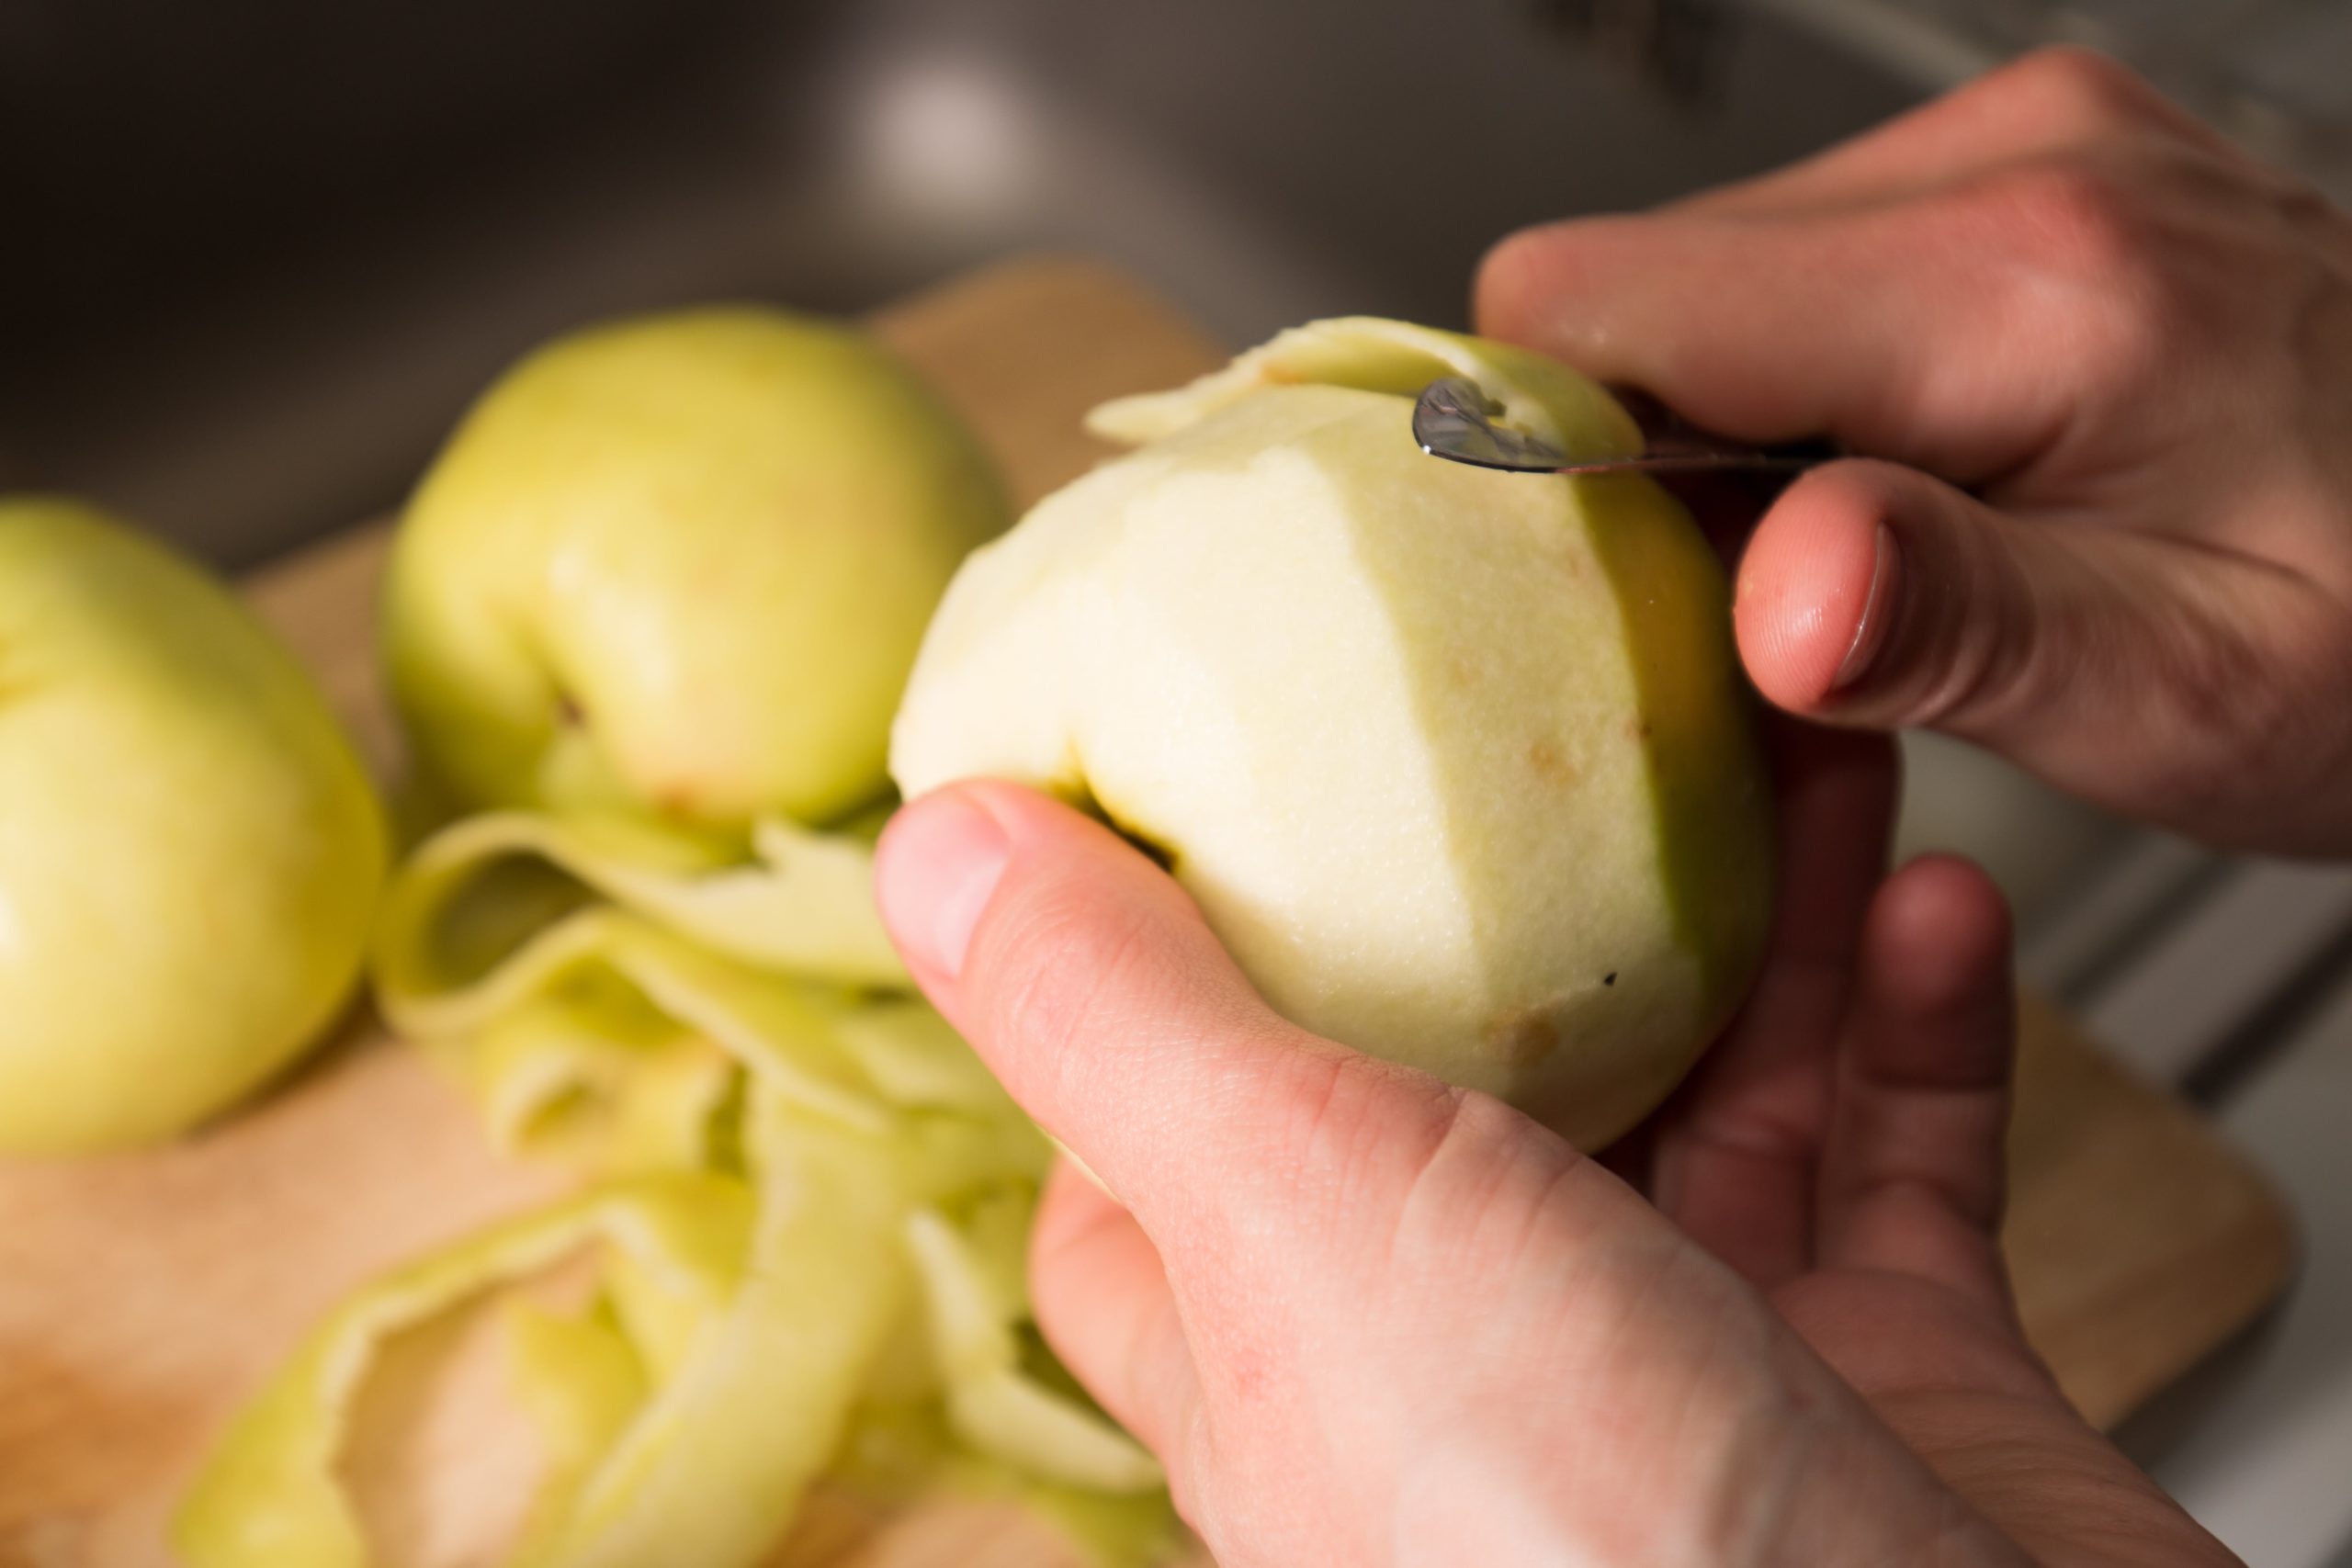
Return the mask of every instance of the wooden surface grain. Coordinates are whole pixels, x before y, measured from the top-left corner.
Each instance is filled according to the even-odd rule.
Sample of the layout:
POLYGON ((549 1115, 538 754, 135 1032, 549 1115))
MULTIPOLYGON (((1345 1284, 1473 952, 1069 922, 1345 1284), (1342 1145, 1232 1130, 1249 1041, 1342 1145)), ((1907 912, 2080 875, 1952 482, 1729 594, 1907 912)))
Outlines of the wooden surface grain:
MULTIPOLYGON (((0 1568, 147 1568, 169 1561, 161 1533, 172 1502, 220 1422, 329 1303, 390 1263, 548 1196, 558 1179, 494 1156, 469 1108, 357 1009, 330 1049, 255 1104, 170 1147, 124 1157, 48 1166, 0 1165, 0 1568)), ((2278 1293, 2292 1263, 2291 1228, 2265 1183, 2196 1116, 2106 1059, 2058 1014, 2028 1000, 2006 1243, 2030 1333, 2086 1416, 2110 1425, 2246 1322, 2278 1293)), ((1077 423, 1102 397, 1176 383, 1219 361, 1221 349, 1117 275, 1077 263, 1039 260, 978 274, 881 313, 875 325, 947 394, 997 453, 1022 505, 1080 472, 1102 454, 1077 423)), ((324 543, 254 580, 253 601, 314 669, 382 776, 397 776, 398 738, 376 680, 371 626, 386 533, 377 526, 324 543)), ((379 1524, 405 1540, 396 1568, 492 1562, 482 1524, 528 1483, 528 1463, 500 1461, 493 1420, 456 1394, 406 1404, 347 1463, 409 1475, 438 1526, 379 1524)), ((801 1568, 1052 1568, 1068 1555, 1023 1519, 967 1505, 944 1505, 886 1519, 820 1496, 777 1562, 801 1568)), ((460 1318, 401 1347, 421 1384, 463 1390, 481 1338, 460 1318)))

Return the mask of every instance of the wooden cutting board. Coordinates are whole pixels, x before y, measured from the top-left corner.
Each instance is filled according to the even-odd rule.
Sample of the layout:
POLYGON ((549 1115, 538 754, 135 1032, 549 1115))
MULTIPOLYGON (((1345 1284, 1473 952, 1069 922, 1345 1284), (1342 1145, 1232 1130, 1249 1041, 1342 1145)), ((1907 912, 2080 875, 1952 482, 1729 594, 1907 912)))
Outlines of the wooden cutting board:
MULTIPOLYGON (((359 1010, 332 1049, 259 1103, 175 1145, 134 1156, 42 1167, 0 1165, 0 1568, 140 1568, 168 1562, 162 1531, 173 1501, 220 1422, 330 1303, 392 1261, 547 1197, 558 1179, 495 1157, 468 1107, 359 1010)), ((2072 1396, 2095 1422, 2112 1424, 2252 1318, 2282 1287, 2292 1261, 2290 1225, 2253 1168, 2184 1107, 2115 1066, 2052 1010, 2028 1000, 2007 1243, 2028 1329, 2072 1396)), ((1225 352, 1126 279, 1083 264, 1043 260, 998 267, 883 312, 875 324, 958 406, 1001 458, 1023 505, 1083 470, 1102 454, 1079 426, 1081 412, 1106 396, 1175 384, 1222 360, 1225 352)), ((398 771, 398 740, 377 682, 370 626, 386 533, 378 526, 326 543, 254 579, 252 598, 316 671, 384 777, 398 771)), ((458 1415, 395 1411, 389 1438, 347 1456, 351 1469, 413 1477, 424 1502, 379 1519, 392 1568, 486 1561, 465 1519, 508 1516, 528 1476, 458 1403, 458 1415)), ((1069 1555, 1023 1519, 959 1504, 881 1521, 820 1498, 777 1562, 938 1568, 1053 1568, 1069 1555)), ((450 1378, 482 1352, 464 1320, 402 1346, 401 1362, 450 1378)))

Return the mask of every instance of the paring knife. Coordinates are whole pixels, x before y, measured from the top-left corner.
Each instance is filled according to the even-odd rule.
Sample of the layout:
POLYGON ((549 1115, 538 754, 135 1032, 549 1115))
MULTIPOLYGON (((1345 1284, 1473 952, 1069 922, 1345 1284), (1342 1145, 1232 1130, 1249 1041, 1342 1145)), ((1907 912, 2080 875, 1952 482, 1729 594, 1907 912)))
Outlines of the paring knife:
POLYGON ((1494 420, 1501 410, 1468 378, 1445 378, 1430 383, 1417 399, 1411 424, 1416 441, 1429 455, 1476 467, 1511 472, 1588 475, 1619 471, 1668 472, 1737 469, 1794 472, 1844 455, 1832 442, 1810 441, 1759 446, 1720 436, 1688 423, 1646 392, 1613 386, 1607 389, 1642 429, 1645 450, 1638 456, 1583 454, 1565 450, 1494 420))

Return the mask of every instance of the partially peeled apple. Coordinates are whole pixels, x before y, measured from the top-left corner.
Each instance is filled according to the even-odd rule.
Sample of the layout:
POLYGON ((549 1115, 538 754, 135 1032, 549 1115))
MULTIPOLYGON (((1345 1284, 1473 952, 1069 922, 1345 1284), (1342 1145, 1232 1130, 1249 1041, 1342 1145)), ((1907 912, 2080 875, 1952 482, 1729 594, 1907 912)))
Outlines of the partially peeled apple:
POLYGON ((1732 642, 1724 575, 1686 511, 1645 477, 1512 476, 1427 457, 1409 433, 1413 393, 1438 376, 1470 377, 1510 422, 1550 440, 1631 453, 1639 432, 1600 387, 1526 351, 1394 321, 1349 318, 1293 330, 1193 386, 1098 409, 1091 427, 1138 448, 1046 499, 1008 536, 968 558, 931 626, 892 735, 891 771, 908 796, 972 774, 1020 781, 1087 807, 1161 856, 1270 1003, 1303 1027, 1510 1100, 1589 1149, 1611 1143, 1664 1098, 1727 1020, 1755 974, 1772 906, 1773 845, 1766 772, 1732 642))

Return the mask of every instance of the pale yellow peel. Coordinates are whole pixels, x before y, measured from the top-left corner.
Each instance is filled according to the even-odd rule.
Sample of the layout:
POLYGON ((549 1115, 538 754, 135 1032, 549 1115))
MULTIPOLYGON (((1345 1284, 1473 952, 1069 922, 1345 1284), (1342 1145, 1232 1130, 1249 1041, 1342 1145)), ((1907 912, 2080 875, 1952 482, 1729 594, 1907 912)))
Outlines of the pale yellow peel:
POLYGON ((750 1562, 780 1534, 804 1490, 840 1443, 869 1359, 907 1285, 905 1265, 883 1241, 906 1201, 905 1160, 890 1141, 831 1124, 755 1088, 749 1153, 760 1175, 760 1209, 740 1286, 725 1314, 696 1324, 696 1337, 582 1485, 574 1509, 514 1559, 514 1568, 631 1568, 660 1561, 717 1565, 750 1562))
POLYGON ((642 1406, 651 1387, 642 1358, 625 1334, 598 1306, 580 1314, 557 1314, 526 1301, 509 1306, 503 1323, 510 1387, 539 1440, 544 1469, 524 1539, 551 1530, 567 1516, 593 1467, 642 1406))
MULTIPOLYGON (((752 838, 754 859, 729 864, 701 842, 617 819, 564 819, 531 812, 505 811, 462 819, 427 840, 403 864, 387 889, 378 941, 378 968, 392 970, 398 990, 410 974, 447 967, 448 960, 432 944, 466 900, 499 895, 486 874, 511 859, 536 859, 572 877, 624 908, 729 958, 846 986, 904 989, 911 984, 881 924, 871 890, 872 845, 861 837, 814 832, 773 818, 757 824, 752 838)), ((447 1029, 427 1017, 394 1021, 432 1033, 447 1029)))
POLYGON ((1290 329, 1181 389, 1113 400, 1089 412, 1089 432, 1122 445, 1140 446, 1175 434, 1250 395, 1269 388, 1305 384, 1334 386, 1413 398, 1430 381, 1453 376, 1472 379, 1498 405, 1499 420, 1553 445, 1602 456, 1634 455, 1643 450, 1641 433, 1630 415, 1597 384, 1532 350, 1379 317, 1324 319, 1290 329))
MULTIPOLYGON (((930 1474, 996 1475, 1005 1486, 1099 1482, 1145 1496, 1103 1539, 1138 1540, 1156 1521, 1148 1458, 1094 1414, 1032 1381, 1020 1366, 1013 1328, 1027 1314, 1021 1276, 1029 1215, 1051 1151, 960 1038, 921 998, 844 989, 837 976, 748 960, 757 938, 712 942, 695 920, 758 921, 758 897, 707 897, 716 851, 628 824, 563 825, 513 813, 445 832, 402 874, 377 946, 379 999, 477 1095, 503 1144, 602 1172, 695 1168, 722 1157, 720 1125, 741 1125, 738 1159, 758 1194, 753 1235, 725 1308, 684 1307, 660 1258, 615 1252, 605 1260, 597 1314, 560 1320, 526 1311, 508 1328, 516 1389, 548 1450, 546 1480, 509 1568, 624 1568, 650 1560, 747 1564, 781 1531, 808 1481, 836 1461, 854 1415, 876 1393, 922 1400, 988 1451, 980 1458, 946 1449, 925 1461, 930 1474), (988 1291, 988 1363, 952 1382, 934 1371, 878 1384, 872 1369, 922 1314, 904 1225, 918 1204, 956 1213, 965 1277, 988 1291), (487 874, 485 867, 518 855, 542 858, 582 885, 487 874)), ((818 902, 845 904, 850 879, 837 878, 818 902)))
POLYGON ((625 1006, 626 987, 578 987, 528 1000, 493 1021, 472 1040, 443 1042, 433 1052, 480 1102, 492 1140, 505 1153, 555 1158, 598 1176, 650 1169, 701 1168, 710 1163, 716 1118, 741 1074, 730 1057, 649 1007, 625 1006))
POLYGON ((393 1333, 435 1316, 503 1280, 527 1277, 593 1240, 646 1265, 646 1276, 682 1298, 684 1311, 707 1313, 723 1305, 742 1266, 752 1219, 750 1196, 738 1180, 698 1173, 669 1175, 618 1184, 488 1230, 393 1273, 351 1296, 316 1327, 257 1397, 234 1418, 186 1498, 174 1524, 174 1544, 190 1568, 365 1568, 369 1561, 356 1516, 334 1472, 335 1457, 353 1401, 379 1350, 393 1333))
MULTIPOLYGON (((1097 1414, 1045 1387, 1023 1371, 1014 1328, 1023 1313, 1018 1295, 1008 1299, 1001 1263, 992 1269, 972 1238, 933 1209, 918 1209, 908 1215, 905 1232, 928 1306, 932 1348, 944 1385, 949 1428, 976 1451, 1039 1479, 1113 1495, 1154 1491, 1165 1483, 1159 1464, 1138 1444, 1097 1414)), ((1000 1231, 993 1238, 1001 1247, 1007 1235, 1000 1231)))

